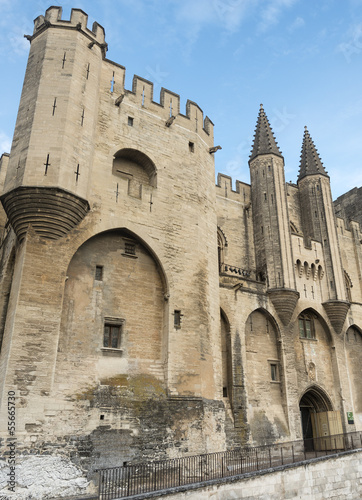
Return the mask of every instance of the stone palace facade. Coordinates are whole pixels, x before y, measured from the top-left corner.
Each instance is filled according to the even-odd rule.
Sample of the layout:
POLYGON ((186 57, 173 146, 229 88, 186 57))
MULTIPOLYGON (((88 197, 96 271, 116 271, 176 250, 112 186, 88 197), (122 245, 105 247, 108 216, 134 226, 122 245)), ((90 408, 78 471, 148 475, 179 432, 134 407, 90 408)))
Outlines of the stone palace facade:
POLYGON ((362 191, 356 188, 333 203, 329 178, 307 129, 304 133, 298 183, 285 183, 283 157, 261 105, 249 162, 251 184, 237 181, 235 191, 229 176, 219 175, 215 187, 213 124, 194 101, 187 101, 185 115, 180 110, 180 96, 162 88, 159 103, 154 100, 152 83, 135 75, 131 91, 124 88, 125 68, 107 59, 104 29, 96 23, 87 29, 87 14, 74 8, 70 20, 63 20, 61 7, 51 7, 35 20, 34 34, 29 37, 30 51, 11 151, 2 155, 0 175, 2 236, 0 253, 0 437, 2 449, 6 451, 8 394, 16 393, 16 434, 18 454, 60 457, 86 471, 127 462, 212 452, 247 444, 264 444, 362 429, 362 250, 362 191))

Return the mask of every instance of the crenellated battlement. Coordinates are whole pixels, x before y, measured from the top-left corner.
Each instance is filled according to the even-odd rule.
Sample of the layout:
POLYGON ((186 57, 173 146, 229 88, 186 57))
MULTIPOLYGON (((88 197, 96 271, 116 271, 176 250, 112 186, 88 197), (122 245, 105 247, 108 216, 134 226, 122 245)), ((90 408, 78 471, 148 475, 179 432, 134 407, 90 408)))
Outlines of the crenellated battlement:
MULTIPOLYGON (((180 113, 180 95, 162 87, 160 91, 160 97, 159 102, 154 100, 154 83, 137 75, 134 75, 132 83, 132 90, 120 89, 121 92, 130 97, 133 96, 136 102, 144 108, 154 107, 154 112, 158 109, 163 108, 161 113, 165 120, 169 118, 173 117, 179 125, 190 128, 189 124, 185 120, 194 122, 194 127, 196 132, 204 131, 213 140, 213 128, 214 124, 208 116, 204 116, 203 111, 198 104, 190 100, 186 101, 186 114, 180 113)), ((117 69, 121 69, 124 72, 121 80, 124 86, 125 74, 125 68, 117 65, 117 69)), ((117 86, 115 86, 115 101, 120 97, 117 94, 117 86)), ((112 64, 116 64, 111 61, 106 61, 112 64)))
POLYGON ((103 27, 96 22, 93 23, 92 30, 87 29, 88 15, 80 9, 74 8, 71 11, 71 16, 70 20, 62 20, 62 7, 58 6, 51 6, 46 11, 45 16, 41 15, 34 20, 34 29, 33 36, 37 35, 42 30, 52 26, 76 29, 85 33, 101 45, 105 45, 105 31, 103 27))
POLYGON ((235 190, 232 189, 232 178, 229 176, 218 172, 216 190, 217 195, 235 201, 243 203, 247 205, 250 203, 250 185, 246 183, 236 180, 235 185, 235 190))
POLYGON ((88 16, 82 9, 71 9, 70 21, 62 19, 62 6, 51 6, 46 10, 45 15, 38 16, 34 21, 34 26, 33 39, 50 27, 77 30, 86 35, 91 41, 89 48, 95 43, 101 47, 105 65, 103 69, 106 73, 109 67, 110 74, 107 81, 112 81, 112 93, 115 105, 119 106, 126 96, 145 109, 153 108, 154 113, 160 114, 166 121, 171 118, 169 126, 176 120, 177 124, 197 132, 204 132, 207 136, 206 140, 209 145, 213 145, 213 123, 208 116, 204 117, 202 109, 193 101, 187 99, 185 115, 180 112, 180 95, 161 87, 159 103, 154 100, 154 84, 150 81, 135 74, 132 81, 132 90, 127 90, 124 85, 125 81, 125 68, 121 65, 106 58, 107 45, 105 41, 105 29, 95 21, 91 30, 87 29, 88 16))

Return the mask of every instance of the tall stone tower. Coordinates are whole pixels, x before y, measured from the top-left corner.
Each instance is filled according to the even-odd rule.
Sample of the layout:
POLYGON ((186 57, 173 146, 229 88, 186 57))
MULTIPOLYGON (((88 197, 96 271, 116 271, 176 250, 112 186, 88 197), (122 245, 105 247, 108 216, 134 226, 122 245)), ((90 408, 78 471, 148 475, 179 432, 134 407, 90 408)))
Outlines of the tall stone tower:
POLYGON ((256 127, 253 146, 249 162, 251 181, 251 191, 256 259, 257 277, 261 280, 267 280, 268 293, 284 324, 288 324, 299 296, 296 290, 291 247, 291 242, 284 172, 284 159, 275 140, 272 130, 262 105, 261 104, 256 127))
POLYGON ((2 201, 11 224, 21 242, 30 223, 37 233, 47 238, 56 239, 67 233, 81 221, 88 210, 88 182, 93 160, 95 123, 98 115, 98 92, 101 70, 102 57, 105 53, 104 29, 95 22, 91 32, 87 27, 87 15, 79 9, 73 9, 70 21, 61 21, 62 7, 50 7, 44 16, 40 16, 36 19, 18 115, 2 201), (51 29, 56 25, 59 29, 51 29))
MULTIPOLYGON (((91 31, 87 27, 87 15, 79 9, 72 9, 70 20, 63 20, 61 7, 52 7, 36 19, 24 84, 10 157, 0 162, 8 168, 1 200, 8 219, 9 232, 1 244, 0 307, 0 398, 11 389, 22 399, 16 415, 19 446, 26 448, 29 439, 37 447, 49 428, 54 445, 60 440, 71 448, 74 434, 93 440, 92 434, 107 417, 114 385, 120 401, 136 387, 140 389, 128 404, 112 405, 112 424, 102 431, 102 442, 113 443, 115 452, 127 441, 123 454, 127 460, 149 448, 149 436, 141 428, 148 421, 155 441, 154 449, 164 442, 158 456, 167 456, 169 445, 157 430, 174 427, 177 433, 198 421, 198 437, 185 442, 185 448, 195 445, 195 452, 208 450, 209 441, 204 438, 204 415, 207 411, 216 422, 219 414, 223 417, 220 335, 220 322, 215 191, 213 124, 196 103, 187 100, 186 113, 180 113, 180 95, 161 89, 160 102, 154 100, 152 83, 135 75, 131 90, 125 89, 125 67, 106 59, 105 30, 95 22, 91 31), (70 424, 55 429, 52 420, 55 415, 70 424), (161 419, 154 419, 147 411, 148 406, 158 409, 161 419), (176 425, 166 419, 178 412, 176 425), (90 414, 83 404, 84 399, 92 406, 90 414)), ((6 436, 6 400, 0 401, 0 437, 6 436)), ((219 448, 226 438, 221 426, 216 434, 219 448)))
POLYGON ((300 168, 298 182, 301 210, 301 215, 305 245, 310 247, 312 239, 322 244, 328 290, 328 299, 323 305, 335 329, 339 333, 345 319, 349 306, 347 301, 338 239, 337 235, 336 222, 330 186, 330 179, 322 163, 316 148, 307 128, 305 126, 301 155, 300 168))

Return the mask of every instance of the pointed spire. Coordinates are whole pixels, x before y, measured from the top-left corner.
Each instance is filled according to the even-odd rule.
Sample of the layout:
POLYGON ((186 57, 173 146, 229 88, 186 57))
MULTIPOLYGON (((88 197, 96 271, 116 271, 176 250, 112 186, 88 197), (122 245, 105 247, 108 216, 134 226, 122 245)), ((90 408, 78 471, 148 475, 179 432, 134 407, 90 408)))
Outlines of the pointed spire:
POLYGON ((267 154, 274 154, 278 156, 283 158, 282 154, 278 146, 273 133, 267 117, 261 104, 254 136, 253 146, 250 157, 249 162, 257 156, 267 154))
POLYGON ((306 126, 305 128, 301 153, 300 167, 298 180, 300 180, 306 176, 311 175, 318 174, 323 175, 329 177, 322 163, 317 150, 306 126))

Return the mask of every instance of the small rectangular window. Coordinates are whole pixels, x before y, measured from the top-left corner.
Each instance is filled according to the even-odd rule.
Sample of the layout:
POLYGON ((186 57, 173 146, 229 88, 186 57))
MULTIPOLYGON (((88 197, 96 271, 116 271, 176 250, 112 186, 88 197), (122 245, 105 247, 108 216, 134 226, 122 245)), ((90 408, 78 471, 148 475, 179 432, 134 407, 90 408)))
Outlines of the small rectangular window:
POLYGON ((227 397, 228 395, 227 387, 223 387, 223 397, 227 397))
POLYGON ((177 328, 181 328, 181 311, 179 310, 174 310, 174 327, 177 328))
POLYGON ((129 242, 125 242, 125 253, 128 255, 136 255, 136 245, 133 243, 129 242))
POLYGON ((189 142, 189 150, 192 154, 194 151, 194 144, 193 142, 189 142))
POLYGON ((120 349, 121 345, 122 328, 122 324, 118 324, 105 322, 104 326, 103 347, 107 348, 120 349))
POLYGON ((128 125, 132 127, 134 122, 134 118, 129 116, 128 117, 128 125))
POLYGON ((95 280, 100 281, 104 280, 103 279, 103 266, 98 266, 97 264, 95 272, 95 280))
POLYGON ((278 381, 278 369, 277 364, 270 363, 271 375, 271 380, 274 381, 278 381))
POLYGON ((315 339, 315 333, 314 329, 313 320, 311 317, 301 316, 303 317, 300 317, 298 322, 299 324, 299 328, 300 338, 311 339, 315 339))

